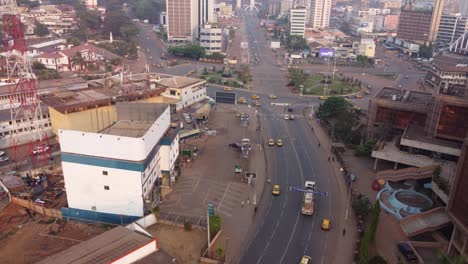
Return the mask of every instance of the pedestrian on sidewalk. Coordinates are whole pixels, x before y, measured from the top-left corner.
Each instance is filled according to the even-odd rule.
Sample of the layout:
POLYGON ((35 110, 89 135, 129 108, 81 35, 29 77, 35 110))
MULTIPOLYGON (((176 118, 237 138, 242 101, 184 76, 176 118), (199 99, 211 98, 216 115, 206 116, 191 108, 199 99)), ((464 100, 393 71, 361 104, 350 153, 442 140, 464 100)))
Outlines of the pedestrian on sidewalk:
POLYGON ((244 205, 244 201, 241 202, 241 206, 243 209, 244 205))
POLYGON ((328 161, 330 162, 330 157, 328 157, 328 161))
POLYGON ((318 146, 319 148, 321 145, 319 141, 318 146))
POLYGON ((333 155, 332 158, 333 163, 335 159, 333 155))
POLYGON ((345 227, 342 232, 343 236, 345 236, 346 232, 346 231, 345 227))
POLYGON ((267 181, 269 185, 271 182, 271 180, 269 179, 267 181))

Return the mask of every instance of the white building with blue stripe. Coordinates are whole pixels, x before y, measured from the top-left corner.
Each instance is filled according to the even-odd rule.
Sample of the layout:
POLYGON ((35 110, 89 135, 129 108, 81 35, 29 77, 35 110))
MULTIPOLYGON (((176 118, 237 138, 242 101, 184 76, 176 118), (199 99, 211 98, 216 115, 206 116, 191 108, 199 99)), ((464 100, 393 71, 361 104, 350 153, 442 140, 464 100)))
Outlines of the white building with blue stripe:
POLYGON ((179 151, 177 128, 170 128, 170 106, 163 104, 139 103, 125 103, 116 105, 117 111, 117 122, 97 133, 66 130, 59 130, 58 135, 60 140, 62 164, 68 203, 67 217, 78 218, 85 220, 109 222, 102 219, 118 219, 118 217, 141 217, 159 202, 162 172, 169 173, 174 170, 179 151))

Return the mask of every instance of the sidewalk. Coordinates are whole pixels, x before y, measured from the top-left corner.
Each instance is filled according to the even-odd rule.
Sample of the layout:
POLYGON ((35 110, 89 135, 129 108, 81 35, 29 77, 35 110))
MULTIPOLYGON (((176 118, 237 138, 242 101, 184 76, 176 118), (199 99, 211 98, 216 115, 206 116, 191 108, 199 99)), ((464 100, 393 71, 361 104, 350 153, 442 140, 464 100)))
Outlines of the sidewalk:
MULTIPOLYGON (((347 216, 347 220, 345 220, 346 209, 349 198, 349 192, 347 189, 345 180, 341 175, 341 170, 340 172, 341 165, 336 161, 331 163, 333 174, 337 183, 340 192, 346 194, 338 204, 341 210, 335 210, 343 213, 335 220, 334 229, 340 230, 347 229, 345 234, 343 237, 341 232, 338 232, 339 239, 337 239, 337 244, 327 250, 323 255, 330 257, 329 261, 325 263, 354 263, 353 261, 358 239, 357 224, 352 208, 349 208, 347 216), (337 249, 340 249, 339 254, 337 254, 337 249)), ((333 156, 330 150, 331 143, 329 137, 323 129, 310 114, 310 111, 305 110, 304 114, 312 131, 313 135, 322 146, 324 155, 333 156)))
MULTIPOLYGON (((397 263, 398 253, 396 247, 397 242, 408 240, 400 228, 399 221, 391 215, 381 210, 380 218, 380 222, 377 229, 377 233, 375 243, 369 252, 369 257, 376 255, 380 255, 386 259, 388 263, 397 263)), ((376 200, 376 191, 372 190, 371 185, 375 177, 375 173, 372 166, 373 162, 371 158, 359 157, 354 156, 353 152, 348 149, 342 155, 343 159, 348 171, 357 176, 357 180, 353 185, 353 189, 369 198, 373 204, 376 200)), ((353 242, 358 239, 356 219, 351 207, 348 215, 352 217, 346 226, 346 239, 340 240, 336 248, 346 248, 353 251, 357 243, 353 242), (347 235, 352 233, 353 239, 347 235)), ((332 155, 329 151, 330 141, 328 136, 322 127, 318 124, 314 118, 307 118, 315 134, 330 156, 332 155)), ((353 252, 349 255, 339 254, 332 263, 351 263, 352 256, 353 252)), ((339 163, 335 161, 334 167, 339 185, 345 185, 343 177, 340 176, 339 163)), ((346 187, 340 186, 340 189, 347 193, 346 187)))

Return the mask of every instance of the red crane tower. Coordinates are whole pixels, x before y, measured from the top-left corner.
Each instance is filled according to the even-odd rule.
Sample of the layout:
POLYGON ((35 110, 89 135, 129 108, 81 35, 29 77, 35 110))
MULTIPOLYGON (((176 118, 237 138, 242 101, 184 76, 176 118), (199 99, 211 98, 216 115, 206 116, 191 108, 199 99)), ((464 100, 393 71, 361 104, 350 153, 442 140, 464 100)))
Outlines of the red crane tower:
POLYGON ((11 131, 12 144, 14 148, 14 159, 15 163, 26 160, 29 156, 35 165, 38 162, 46 162, 50 156, 50 148, 48 138, 42 123, 37 121, 43 117, 37 87, 36 77, 32 71, 31 61, 27 54, 27 46, 24 38, 23 25, 18 14, 16 0, 0 0, 0 13, 2 17, 2 26, 4 37, 4 46, 6 54, 7 77, 10 83, 9 88, 9 94, 11 118, 11 125, 18 128, 11 131), (28 131, 27 137, 20 135, 19 128, 20 122, 29 122, 28 127, 23 127, 23 129, 28 131), (25 153, 20 153, 18 146, 29 144, 29 150, 25 153))

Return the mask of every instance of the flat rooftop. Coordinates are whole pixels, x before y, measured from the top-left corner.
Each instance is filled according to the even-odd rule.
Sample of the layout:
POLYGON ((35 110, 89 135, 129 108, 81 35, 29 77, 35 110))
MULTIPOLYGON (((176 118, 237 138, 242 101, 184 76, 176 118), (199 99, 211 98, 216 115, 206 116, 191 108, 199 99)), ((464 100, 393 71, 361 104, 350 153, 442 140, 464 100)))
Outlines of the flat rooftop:
POLYGON ((115 136, 132 137, 137 138, 141 137, 146 133, 153 123, 149 121, 137 121, 121 120, 99 132, 100 134, 117 135, 115 136))
POLYGON ((394 101, 393 99, 396 98, 395 102, 412 104, 423 105, 429 105, 432 100, 432 94, 428 93, 419 92, 408 90, 402 90, 394 88, 388 87, 384 87, 377 93, 375 97, 376 99, 394 101), (404 96, 408 92, 409 94, 407 98, 407 101, 403 101, 404 96))
POLYGON ((424 128, 420 126, 410 125, 406 130, 402 137, 402 138, 426 143, 441 146, 457 149, 461 149, 461 144, 459 143, 454 142, 435 138, 427 137, 424 131, 424 128))
POLYGON ((443 55, 435 56, 433 62, 436 68, 441 71, 452 72, 461 72, 468 73, 468 59, 466 56, 462 56, 455 54, 445 54, 443 55))
POLYGON ((37 263, 38 264, 102 264, 106 264, 125 255, 134 250, 145 245, 154 239, 152 238, 137 232, 121 226, 119 226, 88 240, 49 257, 37 263))
POLYGON ((164 78, 160 79, 157 83, 167 88, 177 88, 179 89, 187 87, 192 85, 205 83, 207 81, 200 79, 187 77, 179 76, 173 76, 169 78, 164 78))

